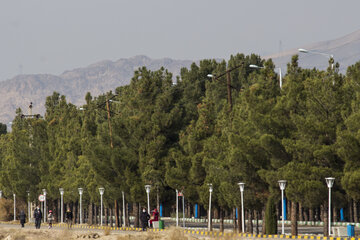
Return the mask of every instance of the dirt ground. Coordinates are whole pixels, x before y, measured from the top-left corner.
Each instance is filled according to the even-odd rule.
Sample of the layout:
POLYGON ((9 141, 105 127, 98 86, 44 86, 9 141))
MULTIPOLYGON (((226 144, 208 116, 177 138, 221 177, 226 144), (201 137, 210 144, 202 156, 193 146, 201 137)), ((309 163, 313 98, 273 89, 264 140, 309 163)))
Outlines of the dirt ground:
POLYGON ((200 237, 185 235, 181 229, 171 228, 166 231, 162 232, 133 232, 111 231, 107 230, 99 231, 86 231, 78 229, 70 229, 72 230, 62 229, 20 229, 4 227, 0 225, 0 240, 38 240, 53 239, 57 240, 78 239, 89 239, 112 240, 161 240, 190 240, 205 239, 200 237))

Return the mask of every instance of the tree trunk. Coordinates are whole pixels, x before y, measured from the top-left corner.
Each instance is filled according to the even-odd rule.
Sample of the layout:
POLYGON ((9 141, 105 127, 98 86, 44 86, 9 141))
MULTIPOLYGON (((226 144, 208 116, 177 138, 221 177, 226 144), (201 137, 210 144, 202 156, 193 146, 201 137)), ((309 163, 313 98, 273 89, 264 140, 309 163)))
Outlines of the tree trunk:
POLYGON ((134 210, 133 212, 135 216, 135 218, 134 227, 137 228, 139 227, 139 207, 140 203, 134 203, 133 206, 134 206, 134 210))
POLYGON ((94 224, 98 224, 97 218, 98 214, 97 207, 98 206, 94 205, 94 224))
POLYGON ((73 224, 75 224, 77 220, 77 210, 76 212, 77 208, 77 204, 76 203, 71 205, 73 205, 73 211, 72 209, 73 215, 73 224))
POLYGON ((333 215, 332 221, 334 222, 338 222, 338 212, 336 207, 334 205, 332 213, 333 215))
POLYGON ((305 208, 304 209, 304 221, 309 221, 309 209, 305 208))
POLYGON ((287 219, 284 220, 290 219, 289 218, 290 215, 291 217, 291 206, 292 202, 287 199, 287 212, 286 217, 287 215, 287 219))
POLYGON ((354 219, 353 219, 355 223, 358 223, 358 219, 357 206, 357 201, 355 200, 353 200, 353 211, 354 219))
POLYGON ((293 236, 297 236, 298 234, 297 217, 297 204, 296 202, 292 202, 291 205, 291 233, 293 236))
POLYGON ((258 211, 254 211, 254 213, 256 217, 256 234, 259 234, 259 212, 258 211))
POLYGON ((237 230, 236 215, 236 208, 233 208, 232 214, 233 220, 233 231, 235 234, 237 230))
POLYGON ((119 221, 119 211, 118 202, 119 201, 115 200, 114 204, 115 206, 115 210, 114 208, 115 212, 115 227, 119 227, 120 226, 119 221))
POLYGON ((221 207, 219 210, 220 216, 220 232, 224 232, 224 211, 221 207))
POLYGON ((310 208, 309 211, 309 221, 314 221, 314 213, 313 208, 310 208))
POLYGON ((156 197, 157 199, 157 203, 156 207, 159 212, 160 208, 160 201, 159 190, 157 186, 157 193, 156 197))
POLYGON ((219 209, 218 208, 214 208, 213 215, 214 216, 213 219, 219 219, 219 209))
POLYGON ((107 227, 108 223, 108 208, 104 208, 104 212, 105 224, 107 227))
POLYGON ((89 225, 93 225, 93 203, 91 202, 88 207, 89 210, 88 211, 89 214, 88 219, 88 223, 89 225))
POLYGON ((125 208, 125 223, 126 227, 129 227, 130 226, 129 211, 129 205, 130 203, 125 204, 128 206, 126 207, 125 208))
POLYGON ((352 204, 353 206, 352 202, 354 202, 350 199, 348 202, 348 207, 349 205, 348 209, 349 207, 349 222, 354 222, 353 213, 353 209, 352 204))
POLYGON ((112 207, 108 209, 110 210, 109 211, 110 221, 109 219, 110 223, 110 227, 113 227, 113 213, 114 211, 112 207))
POLYGON ((252 224, 253 217, 252 210, 249 210, 248 213, 248 230, 251 235, 253 232, 253 222, 252 224))
POLYGON ((262 213, 262 234, 266 234, 266 230, 265 215, 265 206, 262 210, 261 215, 262 213))
POLYGON ((299 204, 299 221, 304 221, 303 212, 302 204, 300 202, 299 204))
POLYGON ((57 213, 58 211, 57 218, 57 222, 61 222, 61 199, 58 199, 57 202, 57 213))
POLYGON ((323 228, 324 236, 329 236, 328 227, 328 212, 327 203, 323 203, 325 204, 321 205, 321 206, 320 210, 321 208, 322 215, 321 213, 323 220, 324 224, 323 228))

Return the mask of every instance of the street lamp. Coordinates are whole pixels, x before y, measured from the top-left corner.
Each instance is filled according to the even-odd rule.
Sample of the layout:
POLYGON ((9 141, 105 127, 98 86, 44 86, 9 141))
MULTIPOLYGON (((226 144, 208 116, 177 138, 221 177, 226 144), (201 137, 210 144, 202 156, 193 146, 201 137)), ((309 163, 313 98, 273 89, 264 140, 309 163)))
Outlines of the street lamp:
POLYGON ((122 201, 123 207, 123 226, 125 226, 125 200, 124 191, 122 191, 122 195, 123 203, 122 201))
POLYGON ((211 198, 213 190, 213 186, 210 182, 210 184, 208 184, 209 188, 209 207, 208 222, 208 231, 212 231, 212 226, 211 211, 211 198))
MULTIPOLYGON (((282 72, 280 67, 275 68, 278 69, 279 73, 279 83, 281 89, 282 87, 282 72)), ((251 68, 258 69, 262 69, 266 67, 261 67, 254 64, 250 64, 249 67, 251 68)))
POLYGON ((28 218, 29 220, 27 221, 31 222, 31 218, 30 207, 30 191, 29 190, 25 191, 27 192, 28 204, 28 218))
POLYGON ((16 195, 17 194, 13 193, 14 205, 14 221, 16 221, 16 195))
POLYGON ((151 185, 145 185, 145 189, 147 194, 147 199, 148 213, 150 216, 150 205, 149 196, 151 188, 151 185))
POLYGON ((328 216, 329 221, 328 226, 328 232, 330 236, 331 234, 331 189, 333 186, 333 185, 335 178, 331 177, 325 178, 326 180, 327 186, 329 189, 329 199, 328 216))
MULTIPOLYGON (((330 59, 333 59, 334 58, 333 54, 329 54, 313 50, 309 50, 300 48, 301 49, 298 49, 299 52, 304 53, 311 53, 320 55, 325 56, 330 59)), ((333 69, 333 63, 331 63, 331 69, 333 69)))
POLYGON ((178 227, 179 223, 179 210, 178 207, 179 209, 178 202, 178 191, 176 188, 176 227, 178 227))
POLYGON ((64 212, 63 205, 63 201, 64 189, 63 188, 59 188, 60 193, 61 197, 61 223, 63 223, 63 214, 64 216, 63 212, 64 214, 63 210, 64 212))
POLYGON ((242 231, 244 234, 245 230, 244 214, 244 208, 243 197, 244 187, 245 183, 239 182, 238 184, 240 189, 241 195, 241 210, 242 226, 242 231))
POLYGON ((280 180, 278 181, 280 188, 281 192, 281 196, 282 210, 282 234, 285 234, 284 229, 284 192, 286 185, 287 181, 285 180, 280 180))
POLYGON ((82 200, 83 188, 78 188, 79 193, 80 197, 80 212, 79 210, 80 216, 80 224, 84 223, 82 221, 82 200))
POLYGON ((2 197, 2 190, 0 190, 0 200, 2 197))
POLYGON ((102 186, 100 189, 99 187, 99 191, 101 196, 101 227, 103 224, 103 195, 105 190, 102 186))
POLYGON ((46 193, 47 195, 46 189, 42 189, 44 197, 44 212, 43 210, 44 218, 44 224, 46 222, 47 214, 46 208, 47 210, 46 205, 46 193))

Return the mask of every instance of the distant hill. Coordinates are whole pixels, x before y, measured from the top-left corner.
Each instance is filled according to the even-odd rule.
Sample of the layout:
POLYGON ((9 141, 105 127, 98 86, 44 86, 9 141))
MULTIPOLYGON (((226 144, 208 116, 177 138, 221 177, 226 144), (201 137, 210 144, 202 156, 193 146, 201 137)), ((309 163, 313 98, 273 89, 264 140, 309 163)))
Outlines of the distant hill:
POLYGON ((29 103, 33 101, 33 113, 38 113, 43 114, 45 109, 44 106, 46 97, 50 95, 55 91, 66 96, 68 101, 72 102, 73 104, 80 105, 84 103, 85 94, 90 91, 93 96, 115 89, 116 87, 129 84, 135 70, 140 67, 145 66, 149 69, 153 70, 157 70, 162 67, 166 68, 176 76, 180 74, 180 69, 184 67, 189 67, 193 61, 185 60, 175 60, 168 58, 158 59, 154 59, 144 56, 136 56, 128 59, 120 59, 116 61, 104 61, 93 64, 83 68, 66 71, 59 76, 48 74, 19 75, 11 79, 0 82, 0 122, 5 123, 11 122, 15 115, 15 111, 19 106, 27 115, 29 103))
MULTIPOLYGON (((298 47, 310 50, 314 50, 334 55, 335 62, 339 62, 340 66, 340 72, 345 73, 348 66, 355 64, 356 62, 360 60, 360 30, 359 30, 352 33, 342 37, 334 40, 325 41, 298 47)), ((316 67, 318 69, 325 70, 328 66, 328 61, 326 57, 321 55, 306 53, 299 53, 299 65, 304 68, 312 68, 316 67)), ((285 70, 288 62, 290 62, 292 55, 298 54, 298 49, 293 49, 281 53, 268 56, 264 57, 265 59, 272 58, 276 66, 280 67, 285 70)))

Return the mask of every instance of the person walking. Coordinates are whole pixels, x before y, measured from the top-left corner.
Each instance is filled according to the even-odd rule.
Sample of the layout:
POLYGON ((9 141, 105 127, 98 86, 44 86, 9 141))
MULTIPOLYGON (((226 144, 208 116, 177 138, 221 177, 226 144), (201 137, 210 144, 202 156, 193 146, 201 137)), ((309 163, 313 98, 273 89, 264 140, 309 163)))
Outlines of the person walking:
POLYGON ((26 219, 26 215, 24 211, 22 210, 21 210, 19 218, 20 220, 21 227, 24 228, 24 226, 26 219))
POLYGON ((52 211, 53 210, 49 210, 48 219, 48 224, 49 224, 48 228, 51 229, 52 227, 52 225, 54 218, 52 211))
POLYGON ((149 214, 147 213, 146 208, 143 208, 143 209, 140 215, 140 219, 142 226, 142 230, 145 231, 146 231, 147 225, 148 227, 148 222, 150 218, 149 214))
POLYGON ((35 225, 36 229, 40 229, 41 225, 42 213, 38 205, 34 211, 35 225))
POLYGON ((68 226, 68 228, 71 228, 72 223, 73 215, 69 207, 68 206, 66 213, 65 218, 66 216, 66 222, 68 226))

